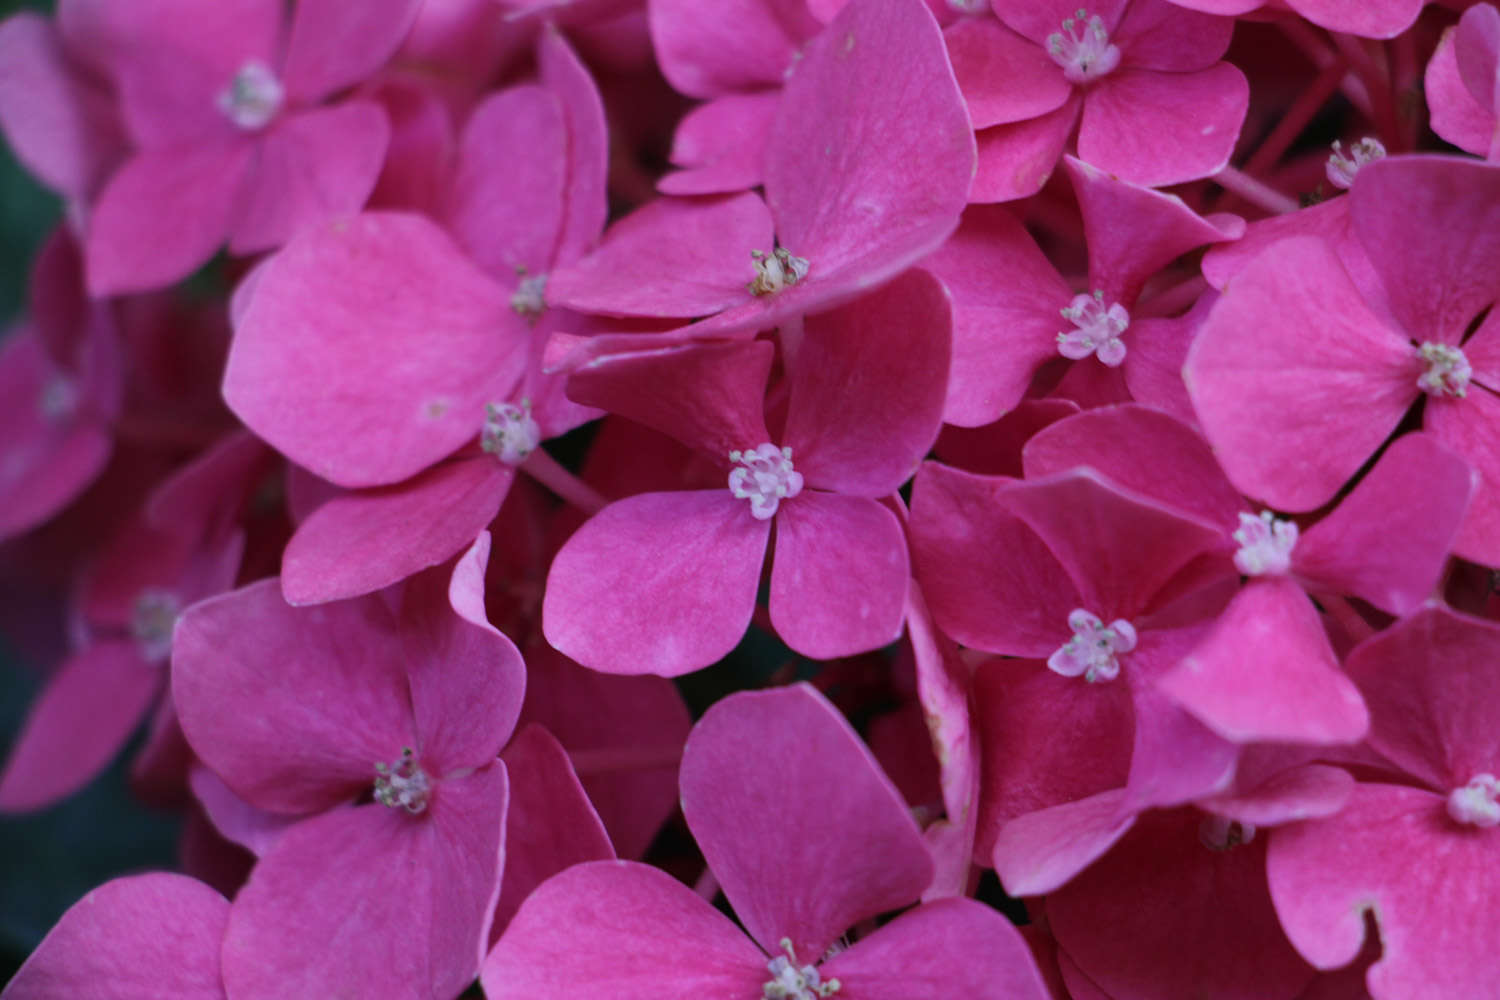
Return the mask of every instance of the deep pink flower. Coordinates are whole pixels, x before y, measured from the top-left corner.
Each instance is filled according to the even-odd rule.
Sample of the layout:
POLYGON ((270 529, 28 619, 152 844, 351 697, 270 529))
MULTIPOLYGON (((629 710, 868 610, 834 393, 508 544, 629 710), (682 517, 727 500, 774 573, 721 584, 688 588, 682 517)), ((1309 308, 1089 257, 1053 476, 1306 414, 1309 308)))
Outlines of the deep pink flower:
POLYGON ((1500 125, 1495 102, 1497 83, 1500 78, 1500 12, 1489 3, 1476 3, 1467 9, 1457 24, 1444 33, 1427 67, 1425 78, 1425 91, 1430 109, 1432 129, 1441 137, 1467 151, 1492 160, 1500 158, 1500 125))

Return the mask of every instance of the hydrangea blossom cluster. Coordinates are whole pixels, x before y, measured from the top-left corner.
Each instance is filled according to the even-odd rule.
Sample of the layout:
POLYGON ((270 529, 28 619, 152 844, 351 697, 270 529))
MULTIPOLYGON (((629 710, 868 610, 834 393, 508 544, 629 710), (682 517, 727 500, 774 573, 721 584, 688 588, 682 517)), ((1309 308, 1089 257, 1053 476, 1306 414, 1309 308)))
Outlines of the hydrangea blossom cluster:
POLYGON ((1484 1000, 1500 987, 1500 9, 1457 0, 798 0, 64 0, 0 23, 0 128, 16 157, 67 206, 32 268, 27 313, 0 342, 0 548, 1 626, 44 679, 0 766, 0 812, 38 811, 88 785, 143 728, 129 773, 135 793, 183 817, 180 869, 106 881, 67 911, 0 993, 3 1000, 87 997, 798 1000, 969 997, 1003 1000, 1484 1000))

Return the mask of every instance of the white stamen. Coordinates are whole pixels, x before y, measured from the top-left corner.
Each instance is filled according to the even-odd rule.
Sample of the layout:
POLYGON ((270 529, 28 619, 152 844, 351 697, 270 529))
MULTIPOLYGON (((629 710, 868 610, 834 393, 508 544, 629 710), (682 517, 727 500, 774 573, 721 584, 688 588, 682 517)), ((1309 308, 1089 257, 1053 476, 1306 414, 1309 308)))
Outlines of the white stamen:
POLYGON ((66 374, 58 373, 47 381, 39 394, 37 402, 38 410, 44 418, 51 422, 60 422, 70 417, 77 411, 81 397, 76 381, 66 374))
POLYGON ((1105 626, 1100 618, 1083 609, 1076 609, 1069 614, 1068 625, 1075 635, 1049 657, 1047 664, 1050 669, 1063 676, 1072 677, 1083 676, 1088 683, 1115 679, 1119 673, 1118 654, 1127 653, 1134 649, 1137 643, 1137 633, 1130 623, 1120 618, 1105 626))
POLYGON ((545 290, 547 282, 547 274, 525 276, 524 271, 520 278, 516 292, 511 297, 510 304, 513 311, 533 323, 545 309, 545 290))
POLYGON ((1252 842, 1256 833, 1256 827, 1252 824, 1242 822, 1209 813, 1201 822, 1199 830, 1199 839, 1204 846, 1214 851, 1223 851, 1252 842))
POLYGON ((1500 827, 1500 782, 1493 774, 1482 773, 1474 776, 1468 784, 1453 790, 1447 799, 1447 811, 1451 818, 1457 822, 1484 828, 1500 827))
POLYGON ((763 1000, 815 1000, 831 996, 840 991, 840 983, 836 978, 823 982, 817 968, 812 965, 797 966, 795 953, 790 938, 782 938, 779 944, 787 955, 774 957, 768 964, 768 969, 774 977, 763 985, 763 1000))
POLYGON ((1126 357, 1126 347, 1119 338, 1129 325, 1130 319, 1128 311, 1118 303, 1106 304, 1102 290, 1096 290, 1091 294, 1079 294, 1059 313, 1074 325, 1076 329, 1057 333, 1058 352, 1064 357, 1077 360, 1096 354, 1100 362, 1109 367, 1118 367, 1126 357))
POLYGON ((1240 527, 1231 536, 1240 546, 1234 557, 1235 566, 1247 576, 1287 574, 1291 565, 1291 556, 1299 535, 1298 527, 1294 522, 1275 518, 1269 510, 1263 510, 1259 516, 1243 513, 1239 514, 1240 527))
POLYGON ((729 453, 729 460, 739 466, 731 471, 728 478, 728 485, 733 497, 750 500, 751 512, 756 519, 765 520, 775 515, 781 500, 797 496, 803 488, 803 476, 794 470, 791 447, 779 448, 770 443, 764 443, 749 451, 734 450, 729 453))
POLYGON ((539 445, 542 437, 539 426, 531 415, 530 399, 522 399, 520 406, 508 403, 490 403, 486 405, 486 418, 481 430, 480 442, 482 450, 495 455, 504 463, 512 466, 521 464, 539 445))
POLYGON ((257 60, 251 60, 244 63, 231 82, 217 97, 217 106, 235 125, 246 131, 257 131, 269 124, 279 112, 285 100, 285 89, 269 66, 257 60))
POLYGON ((960 14, 979 14, 990 10, 989 0, 948 0, 949 7, 960 14))
POLYGON ((161 663, 169 658, 173 632, 181 607, 179 600, 173 593, 160 588, 147 588, 139 594, 132 609, 130 628, 141 656, 149 663, 161 663))
POLYGON ((378 763, 374 765, 377 776, 374 787, 374 797, 377 802, 391 808, 401 808, 410 814, 416 815, 426 811, 432 783, 415 759, 412 748, 403 748, 401 758, 392 764, 378 763))
POLYGON ((1418 351, 1419 356, 1428 366, 1417 381, 1418 387, 1425 393, 1435 396, 1447 395, 1461 398, 1466 396, 1467 386, 1472 376, 1472 369, 1460 347, 1428 341, 1422 344, 1418 351))
POLYGON ((1108 31, 1099 15, 1090 16, 1085 9, 1079 9, 1074 17, 1062 21, 1062 31, 1050 34, 1046 40, 1048 54, 1062 68, 1067 79, 1076 84, 1085 83, 1108 74, 1119 65, 1121 54, 1118 47, 1110 43, 1108 31))
POLYGON ((1325 169, 1326 175, 1330 183, 1341 189, 1348 189, 1352 184, 1358 172, 1364 165, 1384 157, 1387 151, 1378 138, 1366 137, 1350 146, 1347 155, 1338 140, 1332 143, 1333 153, 1329 156, 1325 169))
POLYGON ((748 285, 750 292, 757 296, 774 294, 801 281, 808 273, 811 263, 805 258, 795 256, 783 247, 776 247, 770 255, 758 250, 750 251, 756 276, 748 285))

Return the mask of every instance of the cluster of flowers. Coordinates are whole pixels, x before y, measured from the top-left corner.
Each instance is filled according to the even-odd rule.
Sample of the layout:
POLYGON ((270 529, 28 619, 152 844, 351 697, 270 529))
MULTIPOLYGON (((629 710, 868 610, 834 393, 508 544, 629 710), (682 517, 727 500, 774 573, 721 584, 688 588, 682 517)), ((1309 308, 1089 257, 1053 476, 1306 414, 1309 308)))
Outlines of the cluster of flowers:
POLYGON ((132 777, 139 794, 184 811, 183 870, 112 880, 69 909, 2 997, 368 998, 860 1000, 955 997, 1073 1000, 1486 1000, 1500 995, 1500 310, 1500 14, 1492 5, 1406 0, 936 0, 59 0, 55 18, 22 13, 0 25, 0 125, 20 160, 67 201, 67 218, 35 262, 28 315, 0 354, 0 550, 13 642, 56 664, 0 772, 0 809, 16 813, 60 801, 100 771, 149 716, 132 777), (754 691, 723 668, 749 629, 791 651, 754 691), (673 678, 704 669, 710 705, 694 723, 673 678))

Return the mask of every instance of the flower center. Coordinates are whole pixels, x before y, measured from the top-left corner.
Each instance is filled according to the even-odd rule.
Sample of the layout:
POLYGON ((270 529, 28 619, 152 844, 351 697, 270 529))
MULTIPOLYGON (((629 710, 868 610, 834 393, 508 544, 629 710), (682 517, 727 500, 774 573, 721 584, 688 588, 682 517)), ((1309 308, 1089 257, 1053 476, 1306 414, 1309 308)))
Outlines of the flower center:
POLYGON ((522 273, 517 289, 510 299, 511 307, 518 315, 533 323, 545 309, 544 295, 547 282, 547 274, 527 276, 522 273))
POLYGON ((60 422, 72 416, 77 410, 80 400, 80 395, 76 382, 66 374, 58 373, 49 379, 43 386, 37 398, 37 407, 43 418, 51 422, 60 422))
POLYGON ((1054 32, 1047 37, 1046 44, 1049 55, 1063 69, 1066 79, 1076 84, 1085 83, 1106 75, 1118 66, 1121 56, 1119 48, 1110 43, 1108 31, 1099 15, 1090 16, 1085 9, 1078 9, 1075 16, 1062 21, 1062 32, 1054 32))
POLYGON ((1084 609, 1076 609, 1068 616, 1068 624, 1074 636, 1050 656, 1047 662, 1048 668, 1063 676, 1072 677, 1083 676, 1088 683, 1115 679, 1119 673, 1118 655, 1133 650, 1137 643, 1137 633, 1129 622, 1118 619, 1105 626, 1101 619, 1084 609))
POLYGON ((1298 526, 1293 522, 1275 518, 1269 510, 1263 510, 1259 516, 1243 513, 1239 514, 1240 527, 1233 533, 1233 539, 1241 545, 1234 557, 1235 566, 1248 577, 1269 574, 1284 574, 1290 570, 1292 552, 1298 539, 1298 526))
POLYGON ((374 766, 377 775, 374 786, 374 797, 377 802, 391 808, 400 808, 413 815, 426 811, 431 790, 431 781, 416 761, 412 748, 403 748, 401 759, 389 764, 377 762, 374 766))
POLYGON ((770 255, 757 250, 750 251, 756 276, 748 285, 750 292, 757 296, 771 295, 798 283, 807 275, 811 265, 807 259, 793 255, 783 247, 776 247, 770 255))
POLYGON ((1341 189, 1348 189, 1352 184, 1358 172, 1364 165, 1384 157, 1387 151, 1378 138, 1366 137, 1351 145, 1346 153, 1337 139, 1332 144, 1333 153, 1329 156, 1325 169, 1326 175, 1330 183, 1341 189))
POLYGON ((1199 838, 1203 846, 1215 851, 1225 851, 1241 845, 1250 843, 1255 837, 1256 829, 1254 825, 1211 814, 1203 819, 1199 829, 1199 838))
POLYGON ((786 953, 773 959, 767 964, 773 978, 763 985, 763 1000, 814 1000, 831 996, 840 991, 840 982, 834 979, 823 982, 817 969, 812 965, 797 966, 795 953, 790 938, 782 938, 779 944, 786 953))
POLYGON ((1061 315, 1073 324, 1075 329, 1057 333, 1058 352, 1064 357, 1078 361, 1094 353, 1100 362, 1109 367, 1119 367, 1126 355, 1126 347, 1119 338, 1129 325, 1130 319, 1128 311, 1118 303, 1106 304, 1102 290, 1096 290, 1091 294, 1086 293, 1075 296, 1068 306, 1060 310, 1061 315))
POLYGON ((731 470, 728 479, 729 489, 734 497, 749 500, 753 517, 763 520, 772 517, 776 512, 781 500, 797 496, 803 488, 803 476, 794 470, 791 447, 780 448, 770 443, 764 443, 749 451, 731 450, 728 459, 738 467, 731 470))
POLYGON ((1481 773, 1473 777, 1468 784, 1453 790, 1447 799, 1447 810, 1451 818, 1458 822, 1484 828, 1500 827, 1500 782, 1493 774, 1481 773))
POLYGON ((180 603, 175 595, 163 589, 149 588, 139 594, 132 609, 130 629, 141 655, 147 662, 156 663, 165 661, 170 653, 173 630, 181 608, 180 603))
POLYGON ((537 448, 541 440, 541 430, 531 415, 530 399, 523 399, 519 406, 508 403, 488 403, 485 409, 486 417, 481 430, 480 441, 482 450, 496 456, 507 465, 519 465, 537 448))
POLYGON ((1472 370, 1462 350, 1458 347, 1429 341, 1422 344, 1418 350, 1418 356, 1428 366, 1416 382, 1421 390, 1432 396, 1448 395, 1461 398, 1466 396, 1467 386, 1472 376, 1472 370))
POLYGON ((285 98, 284 88, 269 66, 258 60, 250 60, 243 64, 230 83, 217 97, 217 105, 220 111, 242 130, 255 131, 262 129, 274 119, 280 110, 285 98))

